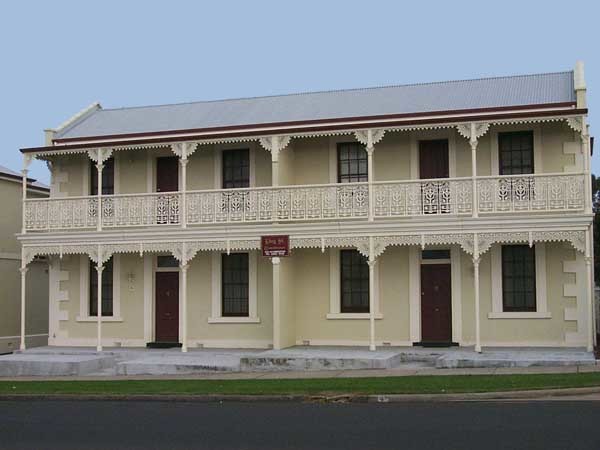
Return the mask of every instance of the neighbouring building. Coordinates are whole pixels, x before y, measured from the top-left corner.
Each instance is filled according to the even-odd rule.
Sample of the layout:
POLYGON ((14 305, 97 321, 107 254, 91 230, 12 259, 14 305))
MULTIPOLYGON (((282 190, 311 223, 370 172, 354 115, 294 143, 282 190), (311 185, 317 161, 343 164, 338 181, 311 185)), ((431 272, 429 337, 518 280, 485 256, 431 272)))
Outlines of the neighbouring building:
MULTIPOLYGON (((23 199, 22 176, 23 175, 0 165, 0 197, 1 201, 0 220, 0 354, 11 352, 19 348, 21 337, 21 279, 19 272, 21 265, 21 248, 16 235, 22 231, 22 211, 23 199)), ((28 277, 25 288, 27 301, 30 307, 25 317, 26 339, 27 345, 32 346, 46 345, 48 341, 48 267, 44 258, 35 258, 28 267, 28 277)), ((35 180, 27 177, 26 184, 27 197, 35 199, 47 198, 49 194, 49 187, 35 180)))
POLYGON ((115 109, 93 104, 56 129, 46 131, 46 146, 22 149, 26 166, 34 158, 48 161, 52 176, 50 198, 26 198, 20 239, 24 267, 39 255, 49 258, 49 345, 112 346, 181 345, 183 352, 195 347, 278 348, 296 345, 410 346, 416 345, 505 346, 553 346, 594 348, 590 146, 583 65, 578 63, 574 71, 481 79, 115 109), (262 236, 289 236, 290 256, 267 258, 260 253, 262 236))

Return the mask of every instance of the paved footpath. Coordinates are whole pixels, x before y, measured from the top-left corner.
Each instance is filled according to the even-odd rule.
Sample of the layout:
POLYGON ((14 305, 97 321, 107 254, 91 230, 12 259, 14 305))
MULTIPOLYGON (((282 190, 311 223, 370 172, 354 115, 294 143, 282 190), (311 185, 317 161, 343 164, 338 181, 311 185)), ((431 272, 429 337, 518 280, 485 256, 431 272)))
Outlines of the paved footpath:
POLYGON ((0 381, 19 381, 32 380, 36 381, 51 380, 85 380, 89 381, 96 380, 141 380, 164 379, 212 379, 216 380, 237 379, 296 379, 319 378, 349 378, 372 377, 419 376, 444 375, 482 375, 505 374, 533 374, 556 373, 577 373, 600 372, 600 365, 564 366, 548 367, 504 368, 437 369, 429 367, 425 368, 416 364, 411 367, 406 367, 391 369, 339 370, 313 371, 241 372, 215 372, 179 375, 97 375, 46 377, 0 377, 0 381))

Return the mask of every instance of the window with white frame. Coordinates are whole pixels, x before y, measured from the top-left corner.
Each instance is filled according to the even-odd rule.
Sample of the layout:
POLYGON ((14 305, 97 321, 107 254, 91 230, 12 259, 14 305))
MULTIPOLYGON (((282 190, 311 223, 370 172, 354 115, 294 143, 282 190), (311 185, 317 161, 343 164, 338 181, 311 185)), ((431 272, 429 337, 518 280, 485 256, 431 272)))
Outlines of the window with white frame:
POLYGON ((256 251, 238 252, 228 254, 215 251, 212 256, 212 311, 208 323, 259 323, 260 320, 257 315, 257 272, 258 260, 256 251))
MULTIPOLYGON (((104 263, 104 268, 101 275, 102 289, 102 310, 101 312, 102 316, 113 316, 113 258, 111 257, 108 261, 104 263)), ((89 273, 89 316, 95 316, 98 314, 97 309, 98 301, 98 275, 96 265, 90 262, 89 273)))
POLYGON ((532 246, 508 244, 504 245, 493 245, 490 250, 491 266, 492 309, 487 318, 493 319, 528 318, 535 319, 544 319, 551 318, 551 314, 548 310, 547 299, 546 255, 546 243, 538 243, 532 246))

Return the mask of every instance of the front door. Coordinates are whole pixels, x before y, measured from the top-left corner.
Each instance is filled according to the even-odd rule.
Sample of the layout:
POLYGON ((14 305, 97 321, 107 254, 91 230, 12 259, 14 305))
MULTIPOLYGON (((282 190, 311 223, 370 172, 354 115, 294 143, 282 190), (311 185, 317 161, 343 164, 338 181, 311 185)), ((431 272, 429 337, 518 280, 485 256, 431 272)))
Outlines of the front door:
POLYGON ((156 304, 155 311, 155 340, 158 342, 179 342, 179 272, 155 272, 155 300, 156 304))
POLYGON ((423 264, 421 267, 421 321, 422 343, 450 343, 452 339, 451 316, 451 264, 423 264))
POLYGON ((178 191, 178 157, 159 157, 156 164, 157 180, 156 188, 157 192, 173 192, 178 191))

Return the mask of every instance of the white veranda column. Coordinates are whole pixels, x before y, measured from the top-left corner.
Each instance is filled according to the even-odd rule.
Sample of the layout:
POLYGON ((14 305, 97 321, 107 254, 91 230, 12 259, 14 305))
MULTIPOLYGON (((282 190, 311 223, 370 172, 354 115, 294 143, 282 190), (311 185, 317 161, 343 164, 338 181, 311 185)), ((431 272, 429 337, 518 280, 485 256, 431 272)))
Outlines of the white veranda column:
POLYGON ((20 271, 21 275, 21 309, 20 326, 21 330, 20 341, 20 350, 25 350, 26 348, 25 338, 26 334, 26 274, 28 269, 25 260, 22 255, 20 271))
POLYGON ((281 262, 279 257, 273 257, 271 258, 273 274, 273 349, 278 350, 282 348, 281 337, 281 312, 280 279, 280 264, 281 262))
POLYGON ((585 255, 586 273, 586 297, 588 309, 588 318, 587 323, 588 327, 587 338, 587 351, 593 351, 594 347, 594 336, 595 332, 594 327, 594 282, 593 273, 592 240, 592 226, 590 226, 586 232, 586 251, 585 255))
POLYGON ((478 240, 478 236, 474 234, 474 244, 473 261, 474 273, 475 317, 475 351, 481 353, 480 326, 480 295, 479 268, 480 260, 478 240))
POLYGON ((97 271, 97 350, 98 352, 102 351, 102 275, 104 268, 104 263, 101 261, 100 256, 96 265, 97 271))
POLYGON ((375 338, 375 297, 376 293, 375 284, 375 268, 377 261, 374 255, 374 242, 373 237, 369 237, 369 256, 368 260, 369 272, 369 347, 370 351, 376 351, 375 338))
POLYGON ((591 214, 592 212, 592 191, 591 168, 591 159, 589 141, 590 138, 588 129, 584 119, 582 116, 582 130, 581 134, 582 148, 583 153, 585 182, 584 189, 585 200, 584 203, 586 213, 591 214))
POLYGON ((181 172, 181 207, 180 218, 182 229, 187 227, 187 179, 187 164, 188 162, 187 155, 183 154, 185 155, 180 158, 181 172))
POLYGON ((188 264, 181 264, 180 266, 182 277, 182 306, 181 310, 182 314, 181 323, 182 330, 181 328, 182 343, 181 352, 187 352, 188 350, 187 344, 188 340, 187 335, 187 274, 189 266, 188 264))
POLYGON ((478 143, 476 135, 476 125, 473 123, 471 123, 470 137, 469 141, 471 149, 472 176, 472 217, 478 217, 478 205, 477 182, 477 178, 476 180, 477 172, 477 147, 478 143))
POLYGON ((102 230, 102 175, 104 163, 100 162, 96 164, 97 170, 97 201, 98 208, 97 213, 97 230, 100 231, 102 230))
POLYGON ((27 190, 27 178, 28 170, 26 167, 27 162, 24 163, 25 166, 22 171, 22 234, 26 233, 26 210, 27 190))

